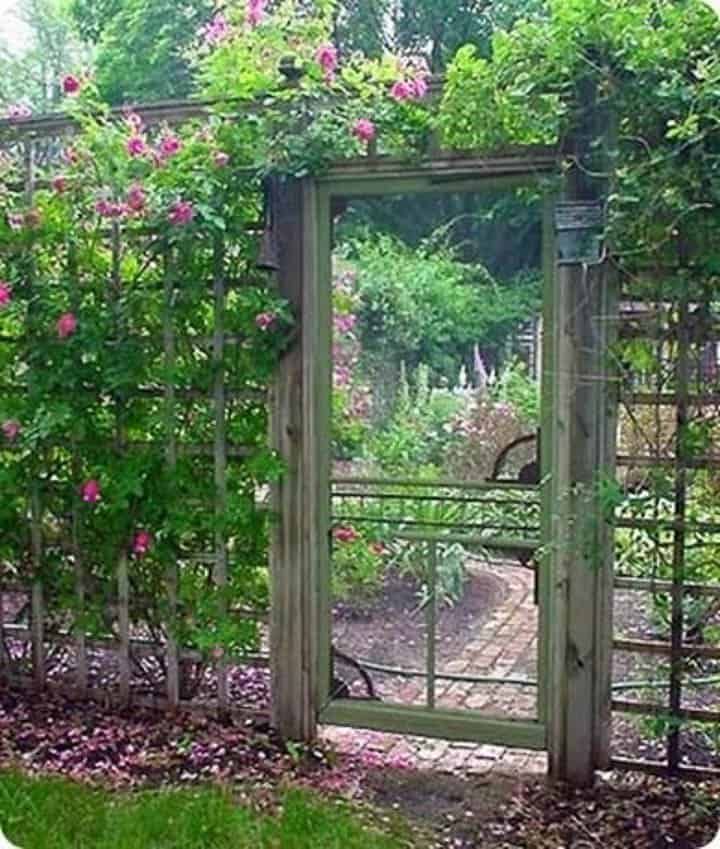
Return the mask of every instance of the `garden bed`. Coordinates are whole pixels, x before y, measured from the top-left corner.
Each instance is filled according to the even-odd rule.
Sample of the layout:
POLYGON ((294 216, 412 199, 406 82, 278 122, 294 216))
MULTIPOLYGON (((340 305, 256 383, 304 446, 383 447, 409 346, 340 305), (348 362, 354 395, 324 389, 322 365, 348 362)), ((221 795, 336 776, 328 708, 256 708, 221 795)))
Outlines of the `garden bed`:
MULTIPOLYGON (((338 647, 351 656, 364 658, 375 663, 408 669, 424 667, 426 623, 422 586, 416 579, 390 571, 378 591, 366 599, 339 602, 334 605, 334 639, 338 647)), ((508 588, 499 570, 493 573, 486 570, 470 570, 461 597, 454 603, 447 602, 439 606, 437 624, 440 637, 437 647, 437 661, 452 661, 460 655, 477 628, 486 622, 492 613, 507 598, 508 588)))

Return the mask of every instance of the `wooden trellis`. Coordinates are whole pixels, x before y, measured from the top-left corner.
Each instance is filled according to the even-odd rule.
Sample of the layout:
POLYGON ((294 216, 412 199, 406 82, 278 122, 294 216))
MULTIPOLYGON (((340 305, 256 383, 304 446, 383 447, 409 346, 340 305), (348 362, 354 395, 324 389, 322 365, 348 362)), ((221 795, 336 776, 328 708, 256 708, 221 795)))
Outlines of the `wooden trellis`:
MULTIPOLYGON (((212 306, 211 334, 178 336, 173 307, 181 293, 182 261, 171 242, 155 243, 153 232, 132 236, 147 240, 162 288, 162 325, 160 339, 150 334, 139 341, 161 363, 164 379, 137 386, 132 393, 123 392, 95 398, 110 409, 114 418, 112 449, 119 458, 151 448, 163 452, 170 472, 184 459, 197 464, 211 478, 214 496, 196 509, 215 511, 212 546, 208 549, 178 552, 178 560, 168 563, 164 580, 166 597, 152 602, 166 609, 163 640, 134 628, 131 570, 126 547, 120 553, 115 568, 113 635, 91 638, 81 621, 92 590, 78 539, 82 518, 80 492, 74 496, 69 521, 77 623, 67 620, 52 625, 44 573, 47 549, 43 528, 44 520, 43 487, 51 488, 54 482, 35 479, 30 494, 28 520, 32 566, 30 587, 0 575, 0 673, 14 683, 125 705, 134 704, 174 710, 188 708, 245 714, 256 711, 229 697, 228 670, 232 662, 267 665, 263 654, 238 658, 217 654, 213 661, 212 681, 205 688, 215 696, 195 698, 183 692, 184 667, 207 662, 207 654, 179 644, 175 625, 180 607, 179 572, 193 564, 204 564, 217 590, 222 615, 228 613, 226 597, 229 574, 228 535, 223 521, 228 499, 228 471, 231 465, 244 462, 255 448, 230 441, 227 424, 248 406, 265 407, 265 392, 234 386, 226 364, 243 340, 224 326, 232 273, 225 243, 216 237, 211 247, 213 274, 208 286, 208 301, 212 306), (165 428, 155 442, 136 442, 127 431, 127 405, 136 401, 162 405, 165 428), (206 405, 212 416, 212 439, 200 442, 188 440, 178 432, 178 415, 183 405, 206 405), (177 384, 172 377, 177 362, 188 353, 191 361, 206 360, 209 385, 177 384), (164 664, 164 692, 145 693, 135 677, 135 668, 149 657, 164 664), (113 659, 117 671, 110 685, 93 683, 92 658, 99 652, 113 659), (8 621, 5 604, 10 596, 28 601, 29 623, 8 621), (50 675, 52 658, 60 651, 72 651, 70 674, 50 675), (18 661, 18 650, 22 656, 29 645, 29 664, 18 661)), ((37 161, 52 162, 75 129, 69 119, 52 117, 7 126, 6 149, 14 156, 22 155, 24 167, 24 203, 30 209, 39 185, 37 161)), ((121 345, 129 339, 119 301, 123 289, 121 225, 113 221, 102 236, 111 254, 106 308, 113 319, 112 345, 121 345)), ((178 123, 206 112, 203 104, 169 104, 138 110, 147 123, 178 123)), ((57 259, 72 280, 79 274, 74 246, 68 244, 57 259)), ((64 454, 73 470, 79 469, 83 443, 54 446, 53 450, 64 454)), ((5 393, 25 393, 33 378, 30 371, 23 380, 3 387, 5 393)), ((248 236, 259 239, 260 231, 256 222, 248 222, 248 236)), ((34 282, 31 263, 24 281, 30 296, 34 282)), ((261 611, 244 611, 238 615, 264 617, 261 611)), ((19 340, 5 337, 0 342, 11 347, 19 340)), ((78 310, 76 286, 72 308, 78 310)), ((16 450, 7 443, 0 450, 16 450)), ((88 387, 88 398, 94 398, 92 387, 88 387)))
POLYGON ((720 328, 711 293, 694 292, 691 281, 683 295, 669 286, 673 278, 689 271, 681 266, 655 271, 644 287, 646 300, 625 299, 620 337, 625 343, 640 344, 652 352, 654 365, 641 375, 627 366, 622 383, 624 420, 618 464, 626 489, 647 494, 641 510, 630 501, 618 514, 617 527, 630 538, 630 556, 619 564, 615 587, 652 601, 668 619, 657 638, 617 635, 614 650, 649 662, 652 674, 633 674, 614 695, 613 708, 619 716, 652 718, 662 729, 654 744, 655 755, 643 760, 625 755, 614 759, 615 766, 697 777, 718 777, 720 769, 693 763, 683 743, 692 722, 710 729, 720 721, 720 642, 712 636, 720 618, 720 573, 716 561, 720 522, 713 514, 697 517, 698 488, 711 485, 720 465, 716 435, 700 445, 692 444, 692 427, 717 420, 718 391, 717 350, 720 328), (692 557, 697 564, 698 556, 707 557, 710 575, 702 580, 692 575, 692 557), (642 557, 634 559, 632 546, 641 547, 642 557), (706 485, 699 478, 706 475, 709 479, 706 485), (664 753, 658 751, 664 738, 664 753))

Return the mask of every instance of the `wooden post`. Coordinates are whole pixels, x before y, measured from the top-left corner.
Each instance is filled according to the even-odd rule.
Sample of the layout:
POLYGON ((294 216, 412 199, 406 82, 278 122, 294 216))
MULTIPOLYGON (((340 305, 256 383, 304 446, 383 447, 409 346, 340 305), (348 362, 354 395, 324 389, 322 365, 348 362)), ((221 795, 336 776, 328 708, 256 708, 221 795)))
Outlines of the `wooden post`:
MULTIPOLYGON (((33 577, 31 592, 31 636, 33 683, 36 689, 40 690, 44 689, 46 682, 45 629, 45 608, 44 587, 42 578, 43 548, 43 532, 42 528, 43 512, 38 466, 36 464, 30 494, 30 529, 32 568, 33 577)), ((25 143, 25 195, 26 205, 30 208, 34 201, 36 172, 35 153, 35 141, 31 138, 25 143)), ((35 261, 31 253, 31 266, 27 278, 28 289, 32 288, 35 282, 35 261)), ((35 313, 33 299, 29 292, 28 303, 29 319, 35 313)))
MULTIPOLYGON (((131 671, 130 596, 129 563, 127 541, 121 543, 116 572, 118 632, 117 654, 118 670, 118 699, 121 706, 128 706, 130 699, 131 671)), ((124 336, 125 330, 120 303, 122 292, 121 267, 122 251, 120 225, 115 221, 112 226, 112 256, 110 302, 114 317, 115 334, 118 341, 124 336)), ((123 393, 115 396, 115 440, 117 457, 124 457, 127 449, 126 414, 126 400, 123 393)))
MULTIPOLYGON (((554 682, 551 688, 550 725, 550 759, 552 776, 579 786, 592 783, 595 770, 609 763, 612 627, 612 535, 599 499, 599 485, 605 476, 613 477, 616 422, 615 388, 609 369, 609 345, 616 326, 617 300, 606 260, 564 259, 557 269, 555 302, 553 399, 555 403, 552 488, 554 505, 552 571, 554 602, 552 646, 554 682)), ((566 201, 593 203, 602 199, 603 182, 588 175, 599 173, 594 141, 607 131, 595 106, 595 93, 590 86, 579 94, 584 107, 583 122, 573 139, 572 155, 575 163, 566 183, 566 201)))
MULTIPOLYGON (((176 361, 176 343, 173 317, 175 288, 173 257, 169 248, 164 256, 164 291, 163 324, 164 362, 166 372, 165 395, 166 445, 166 463, 173 477, 177 462, 176 405, 175 378, 174 372, 176 361)), ((177 562, 174 557, 166 566, 166 584, 168 607, 168 615, 166 645, 167 689, 168 706, 171 711, 177 710, 180 699, 179 650, 176 634, 178 605, 178 585, 179 579, 177 562)))
POLYGON ((283 357, 273 389, 271 425, 272 442, 287 466, 281 482, 274 487, 273 499, 276 518, 271 547, 271 658, 273 723, 284 738, 311 741, 316 735, 320 693, 318 665, 320 625, 319 621, 320 563, 329 540, 318 539, 318 510, 322 510, 322 484, 327 475, 318 446, 323 436, 316 426, 315 393, 319 358, 329 356, 329 351, 318 350, 318 315, 316 293, 318 254, 316 240, 315 203, 316 189, 310 180, 284 182, 275 186, 277 213, 274 217, 279 254, 279 293, 292 304, 300 330, 292 347, 283 357))
MULTIPOLYGON (((77 615, 74 627, 75 635, 75 694, 78 699, 86 698, 88 686, 88 658, 85 616, 87 599, 87 578, 81 541, 82 519, 82 501, 77 487, 81 477, 81 451, 78 443, 77 434, 73 431, 72 442, 72 479, 75 483, 75 488, 72 505, 71 529, 77 615)), ((78 269, 75 245, 70 241, 67 246, 68 256, 68 273, 71 280, 78 281, 78 269)), ((80 310, 80 298, 79 285, 74 285, 71 294, 71 309, 77 315, 80 310)))
MULTIPOLYGON (((227 592, 228 580, 228 554, 225 525, 228 499, 227 478, 227 446, 225 366, 225 319, 226 295, 224 247, 221 238, 216 238, 213 247, 213 289, 214 297, 213 356, 214 383, 213 388, 214 423, 214 469, 216 525, 214 545, 214 583, 219 596, 219 609, 222 617, 226 618, 228 614, 227 592)), ((226 651, 220 646, 221 651, 216 659, 215 669, 216 673, 218 710, 222 716, 227 713, 229 701, 226 651)))

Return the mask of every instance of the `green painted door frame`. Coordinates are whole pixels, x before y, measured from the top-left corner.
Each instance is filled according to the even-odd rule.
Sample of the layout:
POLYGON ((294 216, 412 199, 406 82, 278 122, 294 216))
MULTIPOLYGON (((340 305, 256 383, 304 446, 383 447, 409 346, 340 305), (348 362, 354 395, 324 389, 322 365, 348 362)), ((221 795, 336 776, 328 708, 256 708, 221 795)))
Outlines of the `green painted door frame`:
MULTIPOLYGON (((399 705, 348 699, 330 699, 331 663, 331 644, 330 465, 329 456, 320 464, 328 478, 319 484, 322 488, 321 499, 328 507, 319 511, 316 538, 329 541, 318 553, 318 698, 319 722, 541 750, 547 748, 548 674, 551 659, 549 633, 552 605, 548 576, 549 560, 544 553, 539 560, 538 700, 536 720, 506 719, 483 716, 480 712, 399 705)), ((364 196, 382 196, 448 192, 477 192, 528 187, 540 188, 549 175, 546 171, 519 168, 515 173, 499 173, 475 161, 455 162, 451 173, 438 173, 401 168, 352 175, 332 174, 317 180, 315 223, 317 230, 318 270, 316 314, 323 317, 322 326, 317 326, 319 358, 331 360, 332 227, 331 212, 334 199, 364 196)), ((553 195, 545 188, 544 235, 544 318, 546 328, 553 328, 554 245, 552 221, 553 195)), ((331 377, 329 369, 319 363, 317 410, 323 420, 319 430, 326 435, 330 433, 331 377)), ((552 420, 551 382, 543 376, 543 439, 543 481, 548 479, 553 456, 547 438, 552 420)), ((543 373, 552 374, 553 346, 545 344, 543 352, 543 373)), ((545 502, 544 516, 549 514, 550 487, 545 486, 542 497, 545 502)), ((549 523, 543 522, 544 539, 551 530, 549 523)), ((329 453, 330 439, 324 440, 325 451, 329 453)))

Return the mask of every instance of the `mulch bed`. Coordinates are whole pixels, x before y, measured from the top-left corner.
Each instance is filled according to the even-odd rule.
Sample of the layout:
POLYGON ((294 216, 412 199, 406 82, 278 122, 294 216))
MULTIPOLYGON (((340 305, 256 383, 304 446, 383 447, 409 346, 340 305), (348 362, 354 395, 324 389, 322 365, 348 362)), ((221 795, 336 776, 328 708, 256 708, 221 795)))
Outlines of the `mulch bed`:
POLYGON ((141 712, 107 714, 98 705, 48 697, 38 698, 6 690, 0 693, 0 768, 14 767, 31 774, 56 774, 116 788, 183 786, 204 782, 221 782, 232 786, 242 801, 266 809, 275 805, 277 789, 291 784, 311 787, 323 793, 349 797, 362 804, 367 816, 379 824, 400 814, 409 819, 416 835, 407 845, 434 849, 632 849, 696 849, 709 841, 720 823, 720 785, 670 782, 648 777, 607 776, 589 791, 567 791, 540 780, 492 773, 472 778, 388 765, 381 756, 336 756, 331 749, 289 750, 264 726, 252 722, 225 724, 213 719, 187 716, 167 717, 141 712))
POLYGON ((404 813, 417 821, 432 825, 434 837, 429 846, 459 849, 696 849, 709 843, 720 827, 720 785, 673 782, 653 777, 610 774, 599 780, 592 789, 578 791, 548 784, 545 780, 492 774, 484 778, 470 780, 431 773, 386 770, 371 775, 369 779, 371 797, 379 804, 404 813))
POLYGON ((225 723, 213 718, 187 714, 168 716, 141 710, 106 712, 94 702, 82 702, 46 695, 35 697, 29 694, 6 690, 0 694, 0 767, 17 767, 28 773, 49 774, 56 773, 74 779, 129 789, 168 785, 185 785, 203 781, 229 781, 248 784, 257 789, 274 787, 281 779, 290 778, 324 787, 327 782, 332 789, 342 789, 332 768, 332 753, 320 750, 291 754, 261 719, 225 723))

